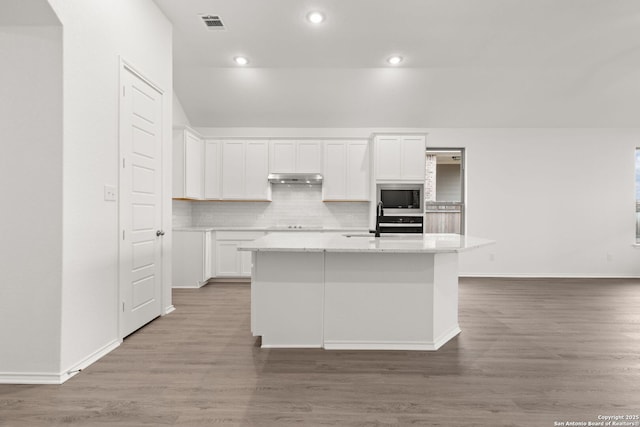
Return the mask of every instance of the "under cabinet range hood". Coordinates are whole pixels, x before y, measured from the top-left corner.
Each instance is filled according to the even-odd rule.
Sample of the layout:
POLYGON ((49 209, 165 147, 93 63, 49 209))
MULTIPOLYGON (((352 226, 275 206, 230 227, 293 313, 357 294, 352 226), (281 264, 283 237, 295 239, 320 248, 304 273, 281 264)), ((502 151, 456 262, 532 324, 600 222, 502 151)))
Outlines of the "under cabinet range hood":
POLYGON ((307 173, 272 173, 268 175, 268 181, 273 184, 322 184, 323 177, 321 174, 307 173))

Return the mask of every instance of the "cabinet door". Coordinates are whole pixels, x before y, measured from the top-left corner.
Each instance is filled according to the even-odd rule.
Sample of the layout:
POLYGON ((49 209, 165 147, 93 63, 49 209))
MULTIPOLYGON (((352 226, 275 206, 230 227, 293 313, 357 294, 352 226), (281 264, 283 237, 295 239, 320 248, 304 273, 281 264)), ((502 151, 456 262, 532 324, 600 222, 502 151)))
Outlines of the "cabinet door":
POLYGON ((375 141, 375 153, 376 179, 380 180, 391 179, 401 179, 402 162, 400 137, 394 136, 378 136, 375 141))
POLYGON ((220 180, 221 172, 221 143, 218 141, 206 141, 204 147, 204 199, 220 199, 221 195, 221 184, 220 180))
POLYGON ((424 180, 425 176, 425 167, 426 149, 424 136, 401 136, 402 154, 402 171, 401 178, 404 180, 424 180))
POLYGON ((210 267, 209 278, 215 278, 217 274, 217 268, 216 263, 217 265, 216 254, 217 253, 216 246, 216 240, 215 231, 208 232, 209 236, 209 244, 208 259, 210 267))
POLYGON ((173 164, 172 172, 173 176, 172 183, 172 198, 185 198, 184 190, 185 184, 185 151, 184 130, 180 130, 174 129, 173 136, 173 154, 172 158, 173 164))
POLYGON ((267 141, 246 141, 245 163, 245 198, 251 200, 270 200, 270 185, 268 181, 269 159, 269 149, 267 141))
POLYGON ((203 283, 213 276, 212 272, 211 253, 212 238, 212 233, 208 231, 203 232, 203 250, 202 252, 204 269, 203 270, 203 283))
POLYGON ((321 141, 297 141, 296 160, 296 172, 301 173, 322 173, 322 145, 321 141))
POLYGON ((244 141, 224 141, 222 144, 222 198, 227 199, 243 199, 245 195, 245 145, 244 141))
POLYGON ((204 255, 206 246, 206 239, 203 232, 181 231, 174 231, 173 236, 172 259, 172 287, 199 287, 208 279, 204 255))
POLYGON ((252 269, 252 258, 251 256, 252 252, 246 251, 238 251, 238 255, 240 259, 240 275, 243 277, 251 277, 252 269))
POLYGON ((185 131, 185 192, 185 198, 203 199, 203 186, 204 182, 203 169, 203 141, 189 131, 185 131))
POLYGON ((345 142, 331 141, 325 143, 325 149, 324 176, 322 189, 323 193, 323 200, 342 200, 346 198, 347 192, 347 173, 346 150, 346 146, 345 142))
POLYGON ((216 244, 216 274, 218 277, 223 276, 238 276, 240 273, 240 261, 237 249, 239 242, 235 241, 218 241, 216 244))
POLYGON ((347 163, 346 168, 347 173, 346 186, 346 198, 352 200, 369 200, 369 184, 370 180, 369 167, 369 154, 367 141, 358 142, 354 141, 347 143, 346 150, 347 163))
POLYGON ((279 140, 274 140, 270 142, 270 160, 269 171, 272 173, 291 173, 295 172, 295 162, 296 158, 295 151, 295 141, 279 140))

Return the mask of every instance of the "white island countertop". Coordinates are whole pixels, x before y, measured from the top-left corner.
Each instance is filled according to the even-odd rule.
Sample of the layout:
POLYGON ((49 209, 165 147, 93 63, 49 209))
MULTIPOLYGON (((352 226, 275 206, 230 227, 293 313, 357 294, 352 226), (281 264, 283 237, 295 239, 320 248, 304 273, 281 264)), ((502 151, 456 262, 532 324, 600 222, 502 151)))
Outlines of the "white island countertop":
POLYGON ((496 243, 492 240, 465 235, 453 234, 383 234, 378 238, 362 233, 341 233, 299 232, 297 233, 274 233, 240 245, 237 250, 264 252, 350 252, 373 253, 377 252, 394 253, 446 253, 459 252, 496 243))

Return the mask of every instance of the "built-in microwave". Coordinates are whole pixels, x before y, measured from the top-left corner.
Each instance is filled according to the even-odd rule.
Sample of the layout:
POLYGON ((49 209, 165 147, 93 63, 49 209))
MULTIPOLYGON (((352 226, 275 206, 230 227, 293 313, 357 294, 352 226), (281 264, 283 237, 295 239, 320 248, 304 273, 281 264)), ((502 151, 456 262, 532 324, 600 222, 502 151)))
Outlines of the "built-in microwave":
POLYGON ((379 184, 377 187, 377 203, 382 202, 385 215, 423 215, 423 186, 418 184, 379 184))

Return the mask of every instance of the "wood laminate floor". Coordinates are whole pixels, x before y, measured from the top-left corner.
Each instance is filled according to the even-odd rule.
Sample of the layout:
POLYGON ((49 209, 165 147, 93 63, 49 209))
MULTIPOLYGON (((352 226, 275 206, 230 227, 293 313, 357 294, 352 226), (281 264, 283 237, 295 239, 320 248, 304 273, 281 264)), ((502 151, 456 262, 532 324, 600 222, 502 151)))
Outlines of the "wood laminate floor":
POLYGON ((164 425, 331 426, 554 426, 571 421, 596 422, 599 415, 640 415, 640 282, 636 280, 550 280, 462 279, 460 287, 460 322, 463 332, 436 352, 380 351, 345 351, 260 349, 249 325, 249 286, 245 284, 215 284, 196 290, 174 290, 175 312, 155 321, 126 339, 118 348, 61 386, 0 385, 0 426, 160 426, 164 425))

